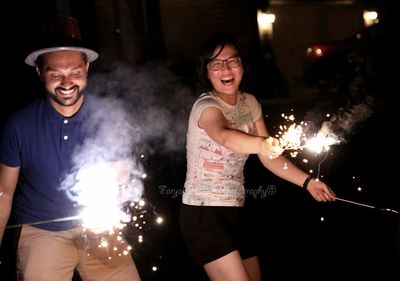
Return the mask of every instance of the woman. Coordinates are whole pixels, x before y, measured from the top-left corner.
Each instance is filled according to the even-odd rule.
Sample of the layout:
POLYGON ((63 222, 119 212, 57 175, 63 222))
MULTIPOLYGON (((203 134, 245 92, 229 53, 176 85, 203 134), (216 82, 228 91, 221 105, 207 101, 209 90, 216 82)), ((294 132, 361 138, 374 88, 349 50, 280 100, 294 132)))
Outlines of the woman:
POLYGON ((205 42, 200 60, 200 80, 207 83, 211 91, 201 94, 194 104, 189 119, 187 138, 187 172, 180 218, 182 233, 190 255, 195 263, 202 265, 211 280, 224 280, 257 281, 261 280, 260 266, 255 250, 251 247, 245 233, 240 229, 239 212, 245 201, 243 169, 249 154, 257 154, 263 166, 278 176, 294 184, 304 188, 318 201, 331 201, 335 199, 335 195, 331 189, 321 181, 312 178, 281 155, 282 151, 277 140, 270 137, 264 122, 260 104, 253 95, 239 91, 244 72, 242 58, 243 52, 240 43, 232 34, 215 34, 205 42))

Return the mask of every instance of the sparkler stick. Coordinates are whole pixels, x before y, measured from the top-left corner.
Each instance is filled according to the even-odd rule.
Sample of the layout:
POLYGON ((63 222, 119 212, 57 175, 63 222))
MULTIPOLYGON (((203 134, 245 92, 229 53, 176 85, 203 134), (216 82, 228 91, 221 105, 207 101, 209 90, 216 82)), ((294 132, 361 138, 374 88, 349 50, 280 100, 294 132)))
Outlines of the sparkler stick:
MULTIPOLYGON (((303 144, 305 145, 293 146, 283 147, 283 150, 303 150, 304 148, 308 148, 313 149, 309 146, 311 145, 303 144)), ((321 144, 321 147, 325 148, 325 149, 331 146, 336 143, 330 143, 328 144, 321 144)))
POLYGON ((16 228, 21 227, 24 225, 37 225, 49 223, 60 222, 66 221, 77 220, 81 219, 81 216, 68 216, 70 217, 66 217, 54 219, 41 221, 31 223, 23 224, 18 224, 7 226, 5 227, 8 228, 16 228))
POLYGON ((306 147, 306 145, 301 145, 303 146, 298 146, 286 147, 282 149, 284 150, 297 150, 301 149, 300 150, 306 147))
POLYGON ((377 208, 376 206, 370 205, 365 204, 354 201, 349 200, 337 197, 336 196, 336 200, 352 204, 357 205, 363 207, 374 209, 384 210, 387 211, 392 212, 398 214, 399 214, 399 211, 393 209, 383 208, 377 208))
POLYGON ((358 205, 364 207, 371 208, 375 209, 377 207, 370 205, 364 204, 357 202, 349 200, 344 199, 337 197, 336 196, 336 200, 342 201, 348 203, 358 205))

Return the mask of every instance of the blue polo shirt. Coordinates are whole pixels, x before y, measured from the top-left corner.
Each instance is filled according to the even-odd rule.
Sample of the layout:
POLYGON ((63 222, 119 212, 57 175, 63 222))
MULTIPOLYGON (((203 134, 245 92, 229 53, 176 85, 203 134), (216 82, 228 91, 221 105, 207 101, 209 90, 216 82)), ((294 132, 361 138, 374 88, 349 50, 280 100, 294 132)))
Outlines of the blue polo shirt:
MULTIPOLYGON (((83 105, 79 111, 72 117, 64 117, 54 110, 47 97, 37 100, 27 107, 11 116, 5 126, 0 143, 0 162, 11 167, 20 166, 20 176, 16 192, 14 196, 13 224, 31 224, 79 215, 79 206, 69 198, 65 191, 61 189, 61 185, 64 181, 66 176, 74 172, 73 153, 81 147, 95 132, 99 128, 85 124, 93 110, 98 109, 98 98, 93 97, 86 94, 83 105)), ((65 230, 79 225, 80 221, 65 221, 63 222, 38 224, 35 226, 49 230, 65 230)), ((74 184, 73 180, 70 184, 74 184)))

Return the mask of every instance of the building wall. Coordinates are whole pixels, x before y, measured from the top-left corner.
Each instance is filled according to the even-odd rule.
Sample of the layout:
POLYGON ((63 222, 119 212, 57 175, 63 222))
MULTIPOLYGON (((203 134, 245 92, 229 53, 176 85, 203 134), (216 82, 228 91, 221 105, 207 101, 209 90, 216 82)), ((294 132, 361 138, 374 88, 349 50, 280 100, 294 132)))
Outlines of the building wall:
MULTIPOLYGON (((168 60, 176 62, 192 62, 196 59, 200 51, 200 45, 210 33, 226 31, 232 32, 256 49, 259 44, 256 17, 256 1, 228 0, 151 0, 159 5, 159 14, 148 15, 154 8, 144 12, 145 23, 149 18, 159 17, 161 29, 159 32, 158 39, 151 42, 146 46, 146 50, 156 45, 161 49, 168 60)), ((273 26, 272 48, 279 68, 284 75, 293 76, 301 75, 306 48, 313 43, 343 39, 351 36, 363 28, 362 8, 358 1, 345 0, 341 1, 296 1, 270 0, 268 10, 276 15, 276 20, 273 26)), ((132 60, 132 55, 135 51, 137 37, 132 29, 131 16, 127 7, 127 0, 121 0, 122 6, 121 16, 125 25, 120 36, 115 33, 116 26, 112 0, 95 0, 99 50, 103 58, 132 60)), ((147 1, 142 0, 143 9, 146 9, 147 1)), ((151 36, 152 30, 146 29, 147 36, 151 36)))
POLYGON ((251 7, 253 1, 233 0, 160 0, 160 10, 161 22, 166 50, 168 58, 172 60, 190 61, 196 58, 200 51, 200 46, 208 35, 215 32, 222 32, 227 31, 232 32, 240 38, 245 40, 252 44, 257 33, 256 28, 255 10, 251 7))
POLYGON ((159 0, 96 0, 96 14, 99 48, 105 60, 120 60, 137 64, 141 64, 148 60, 164 58, 165 54, 163 39, 160 23, 159 0))
POLYGON ((113 60, 118 58, 119 46, 117 41, 116 28, 116 24, 114 16, 114 9, 112 0, 96 0, 96 7, 95 5, 96 13, 97 27, 99 51, 103 61, 113 60))

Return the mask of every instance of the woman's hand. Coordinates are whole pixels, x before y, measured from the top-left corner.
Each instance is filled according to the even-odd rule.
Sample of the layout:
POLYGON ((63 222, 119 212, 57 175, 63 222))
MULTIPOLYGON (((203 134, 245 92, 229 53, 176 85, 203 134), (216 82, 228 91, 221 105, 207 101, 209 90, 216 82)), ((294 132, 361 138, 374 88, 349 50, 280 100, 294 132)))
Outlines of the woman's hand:
POLYGON ((271 159, 275 159, 276 158, 282 154, 284 150, 280 147, 279 140, 273 137, 268 137, 262 142, 261 147, 261 151, 260 153, 264 156, 266 156, 271 159))
POLYGON ((335 193, 323 182, 318 179, 313 179, 312 178, 306 187, 306 190, 312 195, 314 199, 320 202, 334 201, 336 197, 335 193))

